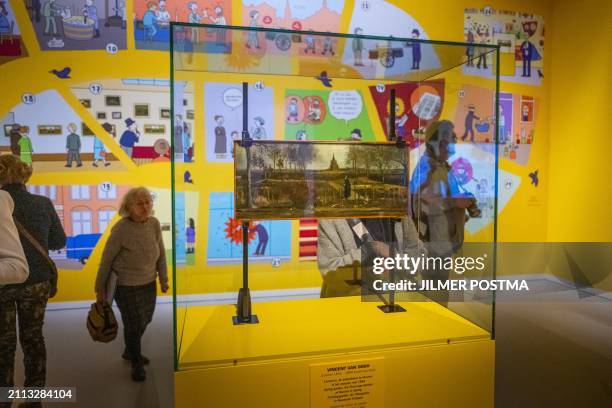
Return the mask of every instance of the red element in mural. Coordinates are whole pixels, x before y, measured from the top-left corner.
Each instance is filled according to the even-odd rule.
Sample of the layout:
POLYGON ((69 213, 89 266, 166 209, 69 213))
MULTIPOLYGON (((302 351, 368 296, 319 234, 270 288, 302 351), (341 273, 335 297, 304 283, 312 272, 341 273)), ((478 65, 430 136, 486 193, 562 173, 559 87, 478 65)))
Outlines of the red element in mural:
POLYGON ((444 92, 445 84, 444 79, 419 82, 410 82, 386 86, 384 92, 379 92, 375 86, 370 86, 370 91, 376 107, 379 119, 387 137, 389 136, 390 89, 396 89, 396 118, 395 122, 396 134, 401 137, 413 148, 419 145, 419 137, 430 123, 439 119, 444 103, 444 92))
POLYGON ((272 23, 272 17, 268 16, 265 16, 263 19, 264 24, 268 25, 272 23))
POLYGON ((295 30, 301 30, 302 28, 302 24, 298 21, 294 21, 292 24, 292 28, 295 30))
POLYGON ((317 219, 299 219, 299 260, 302 261, 316 260, 317 256, 317 240, 318 226, 317 219))
MULTIPOLYGON (((225 238, 229 239, 233 243, 238 244, 242 244, 243 242, 242 222, 230 216, 225 223, 226 228, 223 230, 226 234, 225 238)), ((249 221, 248 243, 251 243, 257 233, 255 231, 251 231, 253 227, 253 223, 249 221)))

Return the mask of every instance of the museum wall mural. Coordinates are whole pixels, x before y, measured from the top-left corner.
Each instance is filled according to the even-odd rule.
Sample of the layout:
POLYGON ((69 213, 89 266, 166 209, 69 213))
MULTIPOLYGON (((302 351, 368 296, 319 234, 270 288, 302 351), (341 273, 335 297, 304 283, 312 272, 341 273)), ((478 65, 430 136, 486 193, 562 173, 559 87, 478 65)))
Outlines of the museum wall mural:
MULTIPOLYGON (((5 84, 0 105, 0 154, 14 153, 34 168, 29 190, 52 198, 70 238, 67 249, 52 254, 60 269, 60 291, 54 301, 91 300, 97 264, 123 194, 132 186, 144 185, 154 191, 156 216, 161 220, 168 254, 175 252, 178 265, 177 290, 184 294, 231 292, 240 286, 242 234, 235 216, 234 171, 235 142, 242 133, 242 84, 231 74, 176 73, 173 102, 170 91, 169 24, 176 21, 403 37, 408 41, 358 42, 324 36, 243 35, 234 37, 227 30, 186 28, 180 33, 197 50, 219 55, 219 64, 237 71, 285 51, 301 57, 306 62, 277 68, 300 77, 248 76, 250 106, 247 129, 255 140, 300 141, 385 141, 390 131, 389 91, 396 88, 396 129, 415 154, 423 147, 418 144, 430 123, 444 119, 453 121, 459 144, 451 164, 466 191, 472 192, 487 216, 466 226, 469 241, 490 237, 495 179, 476 164, 494 160, 493 152, 483 146, 492 141, 495 115, 490 77, 495 61, 468 46, 459 53, 463 61, 471 60, 447 78, 385 86, 374 81, 352 81, 341 76, 405 75, 441 67, 444 58, 432 44, 416 44, 412 38, 502 45, 500 67, 499 240, 545 240, 546 184, 548 131, 548 109, 544 104, 548 89, 544 22, 551 18, 547 7, 526 2, 511 7, 507 1, 476 2, 355 0, 0 0, 0 76, 5 84), (170 159, 175 158, 175 238, 172 243, 170 159), (307 61, 325 61, 330 70, 312 77, 307 61), (518 222, 530 225, 528 232, 503 227, 518 222), (173 132, 174 153, 169 149, 173 132)), ((294 220, 251 220, 248 225, 249 255, 252 261, 252 288, 264 290, 315 287, 322 281, 316 264, 317 222, 306 211, 294 220)), ((329 200, 372 206, 371 197, 359 185, 368 177, 392 191, 403 166, 391 167, 386 175, 357 153, 341 152, 338 157, 319 156, 325 163, 311 162, 343 180, 325 180, 329 200)), ((269 186, 295 176, 302 163, 287 150, 284 160, 262 158, 258 171, 269 186)), ((273 188, 262 188, 255 199, 268 205, 281 203, 273 188)), ((330 204, 323 197, 305 207, 330 204)), ((414 172, 416 156, 405 165, 414 172)))

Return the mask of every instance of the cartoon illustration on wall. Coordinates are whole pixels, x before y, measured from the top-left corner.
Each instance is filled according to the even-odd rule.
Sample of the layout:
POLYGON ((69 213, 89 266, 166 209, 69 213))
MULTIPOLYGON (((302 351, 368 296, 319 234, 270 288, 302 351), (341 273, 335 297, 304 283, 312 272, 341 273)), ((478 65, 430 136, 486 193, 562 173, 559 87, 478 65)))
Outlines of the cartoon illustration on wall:
POLYGON ((317 243, 318 223, 317 219, 299 219, 299 261, 316 261, 317 257, 317 243))
MULTIPOLYGON (((252 27, 279 28, 306 31, 333 32, 339 32, 341 15, 344 5, 344 0, 250 0, 243 0, 242 19, 243 25, 252 27)), ((245 42, 246 47, 261 55, 268 49, 274 52, 296 50, 303 56, 322 57, 333 57, 336 52, 336 38, 307 35, 292 35, 284 33, 265 33, 267 34, 248 33, 245 42)))
MULTIPOLYGON (((305 31, 310 30, 324 32, 339 32, 341 15, 344 5, 344 0, 242 0, 243 4, 242 13, 242 23, 246 26, 251 25, 255 19, 254 11, 258 12, 258 26, 268 28, 281 28, 305 31)), ((319 52, 323 52, 323 48, 318 48, 319 52)))
POLYGON ((67 236, 67 243, 65 249, 49 252, 59 269, 81 270, 86 263, 101 237, 116 215, 120 205, 121 198, 131 187, 105 182, 98 185, 42 185, 28 184, 27 189, 33 194, 46 196, 52 201, 67 236))
POLYGON ((334 91, 286 89, 285 94, 285 140, 342 140, 359 138, 365 140, 375 140, 363 99, 361 91, 354 90, 334 91))
POLYGON ((385 86, 384 89, 376 86, 370 86, 370 92, 376 107, 379 119, 387 137, 389 137, 390 125, 390 90, 395 88, 396 98, 395 127, 397 136, 402 138, 412 147, 416 147, 420 136, 429 123, 438 119, 443 108, 445 84, 443 80, 430 80, 432 81, 412 82, 385 86))
MULTIPOLYGON (((365 78, 406 75, 412 73, 416 75, 421 70, 430 70, 440 67, 440 63, 432 45, 419 43, 411 40, 403 41, 381 41, 356 38, 348 40, 342 59, 343 64, 352 66, 365 78)), ((425 39, 429 38, 420 23, 402 9, 383 0, 368 0, 366 8, 364 2, 356 1, 354 7, 350 25, 349 33, 360 35, 393 36, 408 39, 425 39)))
POLYGON ((193 153, 193 84, 186 82, 180 88, 180 104, 176 105, 179 110, 173 124, 170 117, 169 94, 169 80, 146 78, 103 79, 92 83, 79 84, 72 87, 72 91, 95 118, 109 124, 112 131, 110 132, 121 149, 138 165, 170 161, 170 148, 171 126, 180 127, 180 143, 175 142, 175 152, 181 161, 191 161, 193 153))
MULTIPOLYGON (((165 50, 169 49, 170 31, 170 22, 185 22, 199 24, 231 25, 232 7, 232 0, 134 0, 134 33, 137 49, 146 49, 165 50)), ((227 30, 219 29, 202 29, 195 27, 180 27, 174 32, 184 40, 188 40, 193 49, 202 49, 205 45, 207 53, 228 53, 231 49, 231 39, 227 30)))
MULTIPOLYGON (((56 91, 46 91, 35 95, 34 103, 23 103, 10 110, 1 121, 3 134, 0 138, 0 152, 10 152, 20 157, 22 161, 31 164, 35 172, 49 172, 62 171, 66 168, 71 168, 71 171, 122 171, 127 168, 114 156, 112 152, 70 107, 56 91)), ((104 122, 101 127, 112 130, 110 123, 104 122)))
POLYGON ((191 265, 195 265, 196 261, 196 245, 198 234, 197 228, 198 224, 199 194, 196 192, 186 191, 184 192, 176 192, 174 196, 175 225, 176 231, 175 237, 177 262, 181 264, 191 265))
POLYGON ((495 136, 495 115, 493 107, 495 102, 494 97, 494 90, 490 89, 466 85, 462 87, 456 110, 454 121, 456 133, 459 141, 471 143, 493 143, 495 136))
MULTIPOLYGON (((207 264, 229 264, 241 262, 243 253, 242 242, 243 235, 241 221, 234 219, 234 203, 233 192, 211 192, 210 197, 208 236, 207 264)), ((270 262, 276 260, 290 259, 291 253, 291 221, 283 220, 279 221, 255 221, 249 223, 249 252, 250 262, 270 262)))
MULTIPOLYGON (((535 99, 529 96, 506 93, 499 93, 499 157, 513 161, 523 165, 527 164, 532 145, 535 138, 535 128, 537 116, 537 104, 535 99)), ((494 140, 495 123, 494 102, 495 90, 468 85, 462 85, 459 100, 454 118, 455 130, 459 140, 467 143, 488 144, 494 140)))
POLYGON ((27 55, 25 46, 22 40, 20 30, 10 4, 8 0, 0 0, 0 65, 11 60, 27 55))
MULTIPOLYGON (((206 144, 206 157, 209 162, 233 162, 233 141, 241 139, 243 126, 242 119, 242 84, 218 83, 209 82, 204 85, 205 134, 206 144)), ((249 118, 248 129, 251 137, 258 140, 274 138, 273 88, 269 87, 263 87, 249 86, 249 118)))
MULTIPOLYGON (((464 11, 464 34, 466 42, 475 44, 500 45, 500 77, 504 80, 539 85, 543 76, 543 64, 545 29, 543 17, 536 15, 506 10, 496 10, 490 7, 485 7, 481 9, 467 7, 464 11)), ((464 73, 473 75, 488 76, 492 75, 491 69, 494 63, 495 54, 476 47, 467 47, 466 52, 467 63, 464 68, 464 73)))
MULTIPOLYGON (((483 150, 474 144, 460 143, 454 145, 454 150, 448 161, 451 167, 452 174, 457 183, 458 194, 470 193, 475 199, 481 215, 470 218, 466 225, 466 229, 469 233, 473 234, 490 225, 494 222, 495 188, 495 156, 492 152, 483 150)), ((499 169, 499 176, 500 187, 498 197, 498 213, 501 212, 520 185, 520 177, 499 169), (502 190, 501 185, 506 185, 502 190)), ((419 164, 423 154, 422 149, 413 149, 411 153, 410 163, 411 167, 411 180, 415 175, 415 169, 419 164)))
POLYGON ((126 0, 25 0, 26 7, 40 45, 42 50, 83 50, 106 49, 109 44, 113 52, 126 48, 126 0))

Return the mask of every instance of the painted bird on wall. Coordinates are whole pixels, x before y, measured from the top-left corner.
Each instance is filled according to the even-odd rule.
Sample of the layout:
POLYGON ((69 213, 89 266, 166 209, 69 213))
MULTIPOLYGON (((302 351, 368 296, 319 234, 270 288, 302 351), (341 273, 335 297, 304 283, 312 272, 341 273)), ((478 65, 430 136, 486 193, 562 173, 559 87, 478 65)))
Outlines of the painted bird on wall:
POLYGON ((531 180, 531 184, 537 187, 539 183, 539 179, 538 174, 539 170, 535 170, 534 172, 529 173, 529 176, 531 180))
POLYGON ((322 84, 326 87, 332 87, 332 83, 331 85, 332 80, 333 79, 329 78, 326 71, 322 71, 320 75, 314 78, 320 80, 322 84))
POLYGON ((62 68, 64 69, 59 70, 59 71, 54 69, 50 71, 49 72, 57 76, 58 78, 63 79, 68 79, 70 78, 71 68, 67 67, 62 68))

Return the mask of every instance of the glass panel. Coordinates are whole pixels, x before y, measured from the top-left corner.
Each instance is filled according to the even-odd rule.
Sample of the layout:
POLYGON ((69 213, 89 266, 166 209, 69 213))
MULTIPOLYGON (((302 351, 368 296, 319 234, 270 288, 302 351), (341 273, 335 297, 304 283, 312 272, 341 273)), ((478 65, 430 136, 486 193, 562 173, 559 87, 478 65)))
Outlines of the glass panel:
MULTIPOLYGON (((494 278, 497 201, 497 86, 497 47, 475 44, 419 40, 418 33, 412 38, 392 38, 341 34, 175 23, 171 24, 173 148, 173 181, 175 349, 176 370, 235 361, 303 355, 304 351, 289 346, 256 351, 254 338, 248 347, 229 334, 237 291, 243 286, 243 248, 248 253, 249 282, 255 309, 271 317, 281 304, 291 307, 290 299, 312 299, 312 313, 332 314, 334 299, 317 299, 327 290, 334 293, 334 278, 343 289, 333 294, 352 304, 351 314, 367 314, 378 305, 394 302, 426 314, 432 331, 410 341, 426 341, 425 336, 450 336, 466 329, 469 335, 492 337, 494 328, 492 293, 482 290, 448 290, 449 281, 494 278), (430 257, 451 258, 454 266, 450 272, 443 267, 421 268, 414 281, 442 282, 441 289, 412 292, 396 289, 376 295, 361 290, 370 281, 353 266, 366 263, 358 255, 341 268, 322 262, 322 234, 330 223, 343 226, 349 239, 373 237, 382 244, 371 245, 387 255, 408 253, 418 258, 424 249, 430 257), (335 158, 342 181, 324 181, 334 187, 327 202, 316 177, 306 174, 302 156, 292 154, 287 146, 326 146, 330 149, 355 141, 353 150, 398 139, 405 141, 408 155, 391 179, 409 187, 400 213, 378 211, 381 219, 359 211, 376 196, 356 188, 371 178, 383 185, 383 176, 368 172, 373 155, 361 152, 352 162, 348 154, 335 158), (237 178, 246 159, 243 135, 253 139, 250 149, 256 153, 249 185, 256 190, 249 207, 247 195, 237 178), (487 59, 494 73, 491 77, 463 77, 467 54, 487 59), (335 210, 351 208, 346 214, 331 213, 336 219, 318 219, 325 204, 335 205, 335 210), (257 148, 283 146, 281 162, 270 150, 261 164, 257 148), (296 174, 302 174, 300 196, 286 196, 296 174), (484 268, 462 268, 460 258, 482 258, 484 268), (244 214, 246 208, 269 207, 269 214, 244 214), (412 246, 397 238, 414 229, 412 246), (351 192, 345 198, 344 174, 348 176, 351 192)), ((345 342, 316 341, 317 331, 312 329, 313 353, 333 353, 375 346, 356 335, 345 342)), ((395 344, 409 343, 383 321, 371 330, 386 333, 395 344)), ((298 326, 285 321, 277 335, 298 335, 298 326)), ((385 278, 394 281, 407 276, 399 274, 385 278)), ((329 171, 333 161, 327 157, 326 166, 329 171)))

